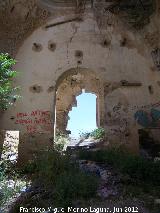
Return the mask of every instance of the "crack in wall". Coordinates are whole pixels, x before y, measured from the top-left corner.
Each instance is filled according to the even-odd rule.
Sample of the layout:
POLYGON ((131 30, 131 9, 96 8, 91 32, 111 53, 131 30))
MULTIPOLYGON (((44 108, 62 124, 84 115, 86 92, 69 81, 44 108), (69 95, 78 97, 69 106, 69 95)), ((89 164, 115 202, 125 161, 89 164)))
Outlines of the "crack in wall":
POLYGON ((67 63, 69 64, 70 63, 69 56, 69 46, 72 42, 78 31, 78 28, 80 27, 74 26, 74 30, 72 35, 67 43, 67 63))

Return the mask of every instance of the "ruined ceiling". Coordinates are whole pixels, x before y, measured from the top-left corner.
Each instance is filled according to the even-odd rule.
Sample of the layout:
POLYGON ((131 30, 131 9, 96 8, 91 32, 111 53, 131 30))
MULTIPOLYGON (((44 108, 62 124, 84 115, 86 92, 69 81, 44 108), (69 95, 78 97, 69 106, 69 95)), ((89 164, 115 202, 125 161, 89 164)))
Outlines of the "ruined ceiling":
POLYGON ((29 34, 33 32, 33 30, 39 26, 40 26, 46 21, 49 16, 49 12, 44 8, 40 7, 37 2, 39 2, 36 0, 1 0, 0 3, 0 21, 1 25, 0 38, 1 51, 10 53, 11 55, 15 55, 15 54, 17 50, 24 40, 29 34))
MULTIPOLYGON (((48 19, 51 14, 53 15, 55 11, 53 8, 64 6, 72 6, 84 9, 88 2, 93 10, 96 17, 103 19, 105 18, 108 12, 120 17, 126 21, 127 20, 133 27, 141 26, 141 27, 150 22, 150 16, 154 13, 155 7, 155 0, 93 0, 28 0, 0 0, 0 24, 1 22, 0 40, 1 52, 7 52, 14 56, 24 40, 28 36, 38 27, 44 24, 48 19)), ((84 10, 79 9, 78 12, 84 12, 84 10)))

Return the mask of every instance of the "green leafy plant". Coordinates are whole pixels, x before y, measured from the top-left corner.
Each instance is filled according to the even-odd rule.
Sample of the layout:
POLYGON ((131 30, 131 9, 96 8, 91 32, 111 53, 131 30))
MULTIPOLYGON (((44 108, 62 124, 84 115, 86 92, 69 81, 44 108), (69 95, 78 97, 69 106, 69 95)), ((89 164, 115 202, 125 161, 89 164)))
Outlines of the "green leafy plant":
POLYGON ((17 71, 12 70, 12 66, 17 62, 9 56, 9 54, 5 53, 7 54, 0 53, 0 110, 2 111, 7 110, 9 106, 13 105, 13 104, 17 98, 21 97, 20 96, 16 94, 19 89, 19 87, 15 87, 12 85, 13 81, 13 80, 17 75, 17 71))
MULTIPOLYGON (((96 193, 98 185, 98 178, 93 175, 89 175, 81 171, 77 163, 72 161, 69 155, 65 155, 58 152, 53 149, 45 152, 41 153, 34 162, 32 173, 33 175, 33 171, 36 176, 32 175, 34 183, 35 181, 45 188, 46 191, 51 191, 50 198, 56 207, 57 206, 66 207, 73 204, 71 203, 76 199, 88 199, 96 196, 96 193)), ((42 203, 39 200, 38 203, 42 203)), ((32 164, 33 166, 33 161, 32 164)))
POLYGON ((55 189, 56 193, 55 194, 55 201, 54 199, 55 204, 65 207, 72 205, 73 205, 73 201, 77 199, 87 199, 92 198, 96 196, 96 192, 98 185, 98 181, 97 177, 89 175, 88 175, 84 173, 78 169, 74 168, 71 169, 63 172, 59 177, 56 182, 55 189))
POLYGON ((84 150, 79 152, 79 158, 87 160, 95 161, 102 164, 107 166, 111 166, 118 175, 120 179, 120 188, 122 192, 123 199, 129 199, 127 198, 142 200, 147 208, 151 210, 151 212, 155 213, 159 213, 159 205, 155 205, 154 200, 160 196, 160 188, 159 184, 160 180, 160 162, 154 162, 150 160, 128 153, 121 149, 110 149, 94 151, 84 151, 84 150))
POLYGON ((89 151, 81 151, 79 154, 80 159, 90 160, 103 163, 109 164, 124 174, 129 175, 131 179, 132 178, 137 182, 141 182, 141 181, 155 185, 158 185, 160 181, 160 163, 159 161, 155 162, 143 158, 139 156, 133 155, 117 149, 109 149, 107 150, 101 150, 93 152, 89 151))
POLYGON ((82 138, 86 139, 90 136, 90 132, 86 132, 80 131, 79 133, 79 137, 82 138))
POLYGON ((62 134, 59 130, 58 132, 57 130, 54 142, 54 149, 60 152, 62 152, 64 150, 64 146, 69 142, 69 137, 63 133, 62 134))
POLYGON ((80 138, 82 138, 86 139, 90 137, 91 137, 95 139, 104 139, 105 135, 105 130, 104 129, 100 127, 101 128, 98 128, 94 130, 91 132, 80 132, 79 136, 80 134, 80 138))
POLYGON ((90 133, 90 136, 96 139, 104 139, 105 135, 105 130, 102 128, 98 128, 96 129, 90 133))
POLYGON ((17 170, 15 164, 8 160, 1 160, 0 163, 0 206, 2 207, 12 199, 16 196, 16 194, 21 192, 22 188, 23 188, 26 186, 26 182, 23 177, 20 176, 18 169, 17 170))

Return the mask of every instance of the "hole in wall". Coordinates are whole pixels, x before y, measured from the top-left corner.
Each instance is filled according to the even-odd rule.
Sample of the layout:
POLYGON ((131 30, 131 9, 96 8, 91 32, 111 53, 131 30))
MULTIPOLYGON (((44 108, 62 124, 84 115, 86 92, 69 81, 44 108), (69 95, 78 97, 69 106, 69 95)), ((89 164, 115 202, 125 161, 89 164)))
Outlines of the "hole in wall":
POLYGON ((120 42, 120 46, 122 47, 126 46, 127 42, 127 38, 123 38, 120 42))
POLYGON ((130 133, 128 131, 126 134, 125 132, 125 137, 129 137, 130 135, 130 133))
POLYGON ((16 118, 13 116, 11 116, 10 119, 13 120, 16 118))
POLYGON ((39 43, 33 43, 32 48, 32 50, 36 52, 40 52, 42 49, 42 45, 39 43))
POLYGON ((150 94, 153 94, 154 92, 153 86, 151 85, 149 85, 148 88, 150 94))
POLYGON ((76 50, 75 53, 75 57, 78 58, 82 58, 83 56, 83 52, 80 50, 76 50))
POLYGON ((108 112, 107 114, 111 119, 111 112, 108 112))
POLYGON ((40 93, 44 90, 43 89, 41 86, 37 85, 34 85, 29 88, 30 92, 35 93, 40 93))
POLYGON ((53 52, 56 50, 56 43, 52 42, 54 41, 49 41, 48 44, 48 49, 53 52))
POLYGON ((79 65, 82 64, 82 61, 77 61, 77 62, 79 65))
POLYGON ((55 88, 54 86, 50 86, 47 91, 49 93, 53 92, 55 88))
POLYGON ((12 14, 13 10, 14 12, 15 6, 13 6, 10 11, 12 14))
POLYGON ((103 40, 101 44, 103 48, 104 47, 107 48, 111 43, 112 42, 106 39, 104 41, 103 40))
POLYGON ((128 81, 124 80, 121 80, 120 82, 122 86, 124 86, 128 84, 128 81))

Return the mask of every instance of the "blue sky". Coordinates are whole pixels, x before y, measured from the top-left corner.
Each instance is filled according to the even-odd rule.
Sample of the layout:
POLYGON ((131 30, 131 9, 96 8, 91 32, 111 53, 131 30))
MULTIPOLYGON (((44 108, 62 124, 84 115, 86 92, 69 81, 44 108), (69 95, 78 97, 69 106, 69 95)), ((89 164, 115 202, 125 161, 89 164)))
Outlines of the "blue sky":
POLYGON ((69 112, 69 115, 70 119, 68 122, 68 124, 67 129, 71 130, 72 133, 71 134, 72 137, 78 137, 80 132, 80 131, 85 132, 91 131, 92 130, 96 128, 96 95, 89 93, 82 93, 81 95, 77 96, 77 107, 72 107, 72 111, 69 112))

